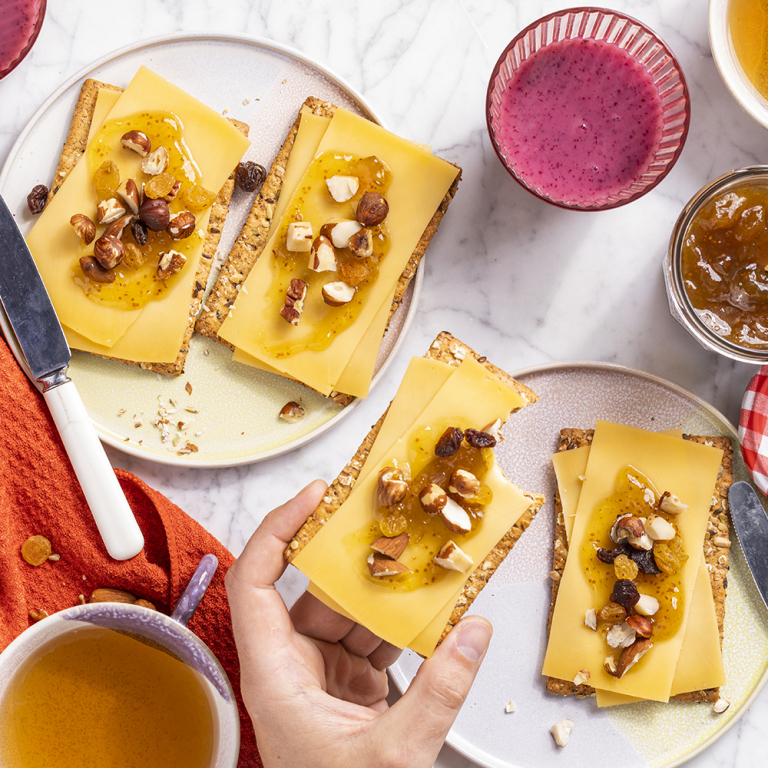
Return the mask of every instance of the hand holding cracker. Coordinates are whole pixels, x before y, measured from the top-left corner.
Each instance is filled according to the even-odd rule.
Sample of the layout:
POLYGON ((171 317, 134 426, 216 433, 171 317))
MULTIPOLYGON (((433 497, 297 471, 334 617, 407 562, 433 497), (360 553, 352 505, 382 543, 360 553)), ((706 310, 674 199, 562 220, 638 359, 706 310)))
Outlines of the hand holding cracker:
POLYGON ((487 649, 492 630, 487 620, 475 616, 462 620, 421 668, 406 694, 389 710, 386 700, 388 685, 383 666, 393 661, 398 651, 374 637, 371 633, 310 600, 308 595, 299 600, 290 615, 274 585, 286 567, 282 551, 323 497, 326 485, 317 481, 267 516, 227 575, 226 582, 241 667, 241 690, 253 723, 264 767, 299 768, 310 764, 318 768, 352 764, 359 766, 401 765, 415 768, 432 766, 448 732, 470 688, 487 649))

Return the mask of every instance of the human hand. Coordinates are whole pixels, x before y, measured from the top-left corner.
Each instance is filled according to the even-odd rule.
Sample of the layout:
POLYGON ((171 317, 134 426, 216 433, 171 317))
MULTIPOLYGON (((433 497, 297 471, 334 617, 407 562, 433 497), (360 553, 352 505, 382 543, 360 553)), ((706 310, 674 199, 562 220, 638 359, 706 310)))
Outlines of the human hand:
POLYGON ((394 661, 400 652, 377 638, 368 630, 333 612, 306 593, 289 613, 274 585, 287 567, 282 554, 293 536, 322 499, 327 485, 317 480, 291 500, 267 515, 227 574, 226 583, 241 670, 241 693, 254 725, 258 747, 265 768, 336 768, 351 765, 361 768, 430 768, 466 697, 485 654, 493 629, 482 617, 465 617, 448 635, 431 658, 423 663, 405 695, 390 709, 385 702, 388 688, 385 667, 394 661))

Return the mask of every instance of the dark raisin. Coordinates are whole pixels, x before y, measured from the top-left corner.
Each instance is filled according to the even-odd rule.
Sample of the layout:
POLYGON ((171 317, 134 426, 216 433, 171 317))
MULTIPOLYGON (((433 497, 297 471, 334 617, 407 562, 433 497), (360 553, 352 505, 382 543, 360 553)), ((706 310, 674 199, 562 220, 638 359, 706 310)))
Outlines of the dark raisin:
POLYGON ((494 447, 497 441, 494 437, 486 432, 472 429, 467 429, 465 433, 465 437, 467 441, 472 447, 479 448, 487 448, 494 447))
POLYGON ((439 457, 449 457, 455 454, 460 448, 464 436, 462 430, 452 427, 448 427, 439 439, 435 447, 435 455, 439 457))
POLYGON ((252 161, 244 161, 237 166, 236 173, 236 180, 239 187, 247 192, 255 192, 263 183, 266 176, 266 171, 264 167, 252 161))
POLYGON ((638 602, 640 595, 638 590, 633 581, 626 579, 620 579, 615 582, 611 597, 611 601, 620 605, 628 611, 638 602))
POLYGON ((631 547, 628 555, 637 565, 640 571, 646 574, 653 575, 657 575, 661 573, 654 559, 652 550, 637 550, 631 547))
POLYGON ((131 232, 134 239, 139 246, 145 246, 148 240, 148 230, 146 225, 139 219, 134 219, 131 224, 131 232))
POLYGON ((614 561, 618 556, 623 554, 632 557, 632 548, 625 543, 623 543, 615 548, 610 550, 599 548, 596 553, 599 560, 605 563, 613 564, 614 561))
POLYGON ((46 206, 47 198, 49 189, 46 186, 41 184, 34 187, 27 197, 27 202, 30 212, 34 215, 40 214, 46 206))

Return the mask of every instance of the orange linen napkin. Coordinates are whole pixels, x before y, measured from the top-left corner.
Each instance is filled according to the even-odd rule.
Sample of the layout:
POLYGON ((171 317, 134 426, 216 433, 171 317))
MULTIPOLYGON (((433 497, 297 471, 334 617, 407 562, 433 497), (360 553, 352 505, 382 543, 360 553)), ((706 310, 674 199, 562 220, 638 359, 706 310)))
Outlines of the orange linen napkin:
POLYGON ((241 724, 240 767, 262 767, 251 723, 240 696, 240 674, 223 577, 234 559, 230 551, 170 501, 130 473, 118 469, 117 475, 146 540, 144 551, 130 561, 120 562, 108 557, 45 402, 21 370, 5 342, 0 337, 0 651, 32 623, 27 612, 44 608, 49 614, 78 604, 80 594, 87 600, 94 589, 105 587, 124 589, 155 604, 163 613, 170 613, 203 555, 211 552, 218 558, 220 566, 189 626, 211 649, 227 672, 237 697, 241 724), (21 558, 20 546, 29 536, 38 534, 48 537, 60 559, 33 568, 21 558))

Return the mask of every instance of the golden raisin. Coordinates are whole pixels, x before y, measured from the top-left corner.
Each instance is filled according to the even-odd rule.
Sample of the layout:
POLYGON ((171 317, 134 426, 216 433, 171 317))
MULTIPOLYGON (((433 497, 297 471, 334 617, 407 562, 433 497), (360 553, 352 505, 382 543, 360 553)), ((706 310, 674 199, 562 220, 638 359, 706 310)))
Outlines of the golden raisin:
POLYGON ((654 547, 653 554, 657 565, 666 575, 673 575, 677 573, 687 561, 688 557, 684 552, 681 537, 678 535, 671 540, 657 542, 654 547))
POLYGON ((21 552, 22 556, 27 563, 33 566, 39 566, 46 562, 52 551, 51 543, 48 539, 41 535, 34 535, 27 539, 21 546, 21 552))
POLYGON ((122 262, 123 265, 129 269, 137 269, 143 265, 148 259, 148 254, 144 251, 149 249, 145 248, 143 249, 132 243, 124 243, 125 253, 122 262))
POLYGON ((199 185, 193 185, 182 192, 181 197, 186 207, 193 212, 199 212, 209 207, 216 200, 216 195, 212 192, 199 185))
POLYGON ((389 512, 379 523, 379 527, 383 535, 390 537, 396 536, 406 531, 407 526, 407 522, 404 516, 400 514, 389 512))
POLYGON ((623 622, 627 615, 626 610, 620 605, 614 602, 610 602, 599 611, 598 616, 604 622, 612 624, 617 624, 623 622))
POLYGON ((635 562, 630 559, 627 555, 622 554, 616 557, 614 561, 614 570, 617 579, 623 579, 634 580, 638 574, 638 567, 635 562))
POLYGON ((471 505, 486 506, 491 503, 493 496, 493 491, 488 485, 481 481, 479 481, 479 487, 473 492, 471 496, 463 496, 462 499, 471 505))
POLYGON ((98 197, 102 200, 113 197, 120 183, 120 176, 119 171, 115 163, 111 161, 104 161, 94 173, 93 183, 98 197))
POLYGON ((144 185, 144 196, 153 199, 158 199, 164 197, 170 193, 176 182, 175 178, 170 174, 165 172, 156 175, 144 185))
POLYGON ((353 287, 360 285, 369 275, 369 270, 364 261, 349 260, 351 261, 339 261, 337 264, 337 271, 340 279, 344 282, 353 287))

